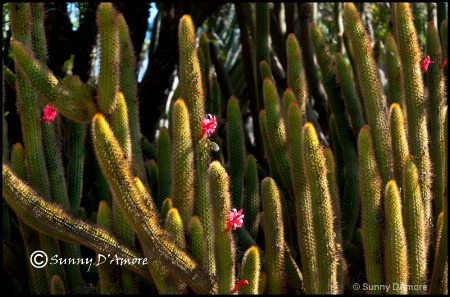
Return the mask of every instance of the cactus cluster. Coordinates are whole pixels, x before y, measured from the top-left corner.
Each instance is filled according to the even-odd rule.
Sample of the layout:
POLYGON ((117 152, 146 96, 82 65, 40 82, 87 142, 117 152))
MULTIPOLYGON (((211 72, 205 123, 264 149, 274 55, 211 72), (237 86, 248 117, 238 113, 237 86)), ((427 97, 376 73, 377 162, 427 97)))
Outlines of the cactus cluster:
POLYGON ((180 83, 170 104, 169 126, 160 128, 158 139, 152 144, 140 133, 139 108, 135 58, 129 30, 123 15, 110 3, 100 3, 96 13, 99 36, 99 72, 97 85, 86 84, 76 75, 59 78, 49 68, 43 3, 10 3, 11 50, 15 69, 3 65, 2 84, 5 104, 5 80, 14 89, 24 142, 8 144, 8 132, 4 118, 2 172, 4 269, 14 282, 17 292, 64 294, 135 294, 146 292, 165 294, 343 294, 351 293, 448 294, 447 110, 446 91, 446 66, 442 63, 447 57, 446 19, 438 26, 430 20, 427 27, 425 51, 421 51, 410 5, 406 3, 391 3, 392 31, 385 40, 384 66, 388 86, 384 89, 372 42, 355 4, 343 3, 343 12, 346 52, 333 53, 317 24, 312 21, 309 31, 328 105, 324 130, 311 110, 303 49, 295 33, 287 34, 281 56, 285 56, 285 86, 281 87, 271 60, 272 49, 268 39, 272 29, 269 3, 236 4, 238 15, 246 14, 249 21, 245 38, 251 37, 254 48, 246 69, 253 79, 246 85, 254 87, 253 138, 262 140, 262 148, 250 150, 244 113, 248 107, 235 95, 223 99, 211 59, 210 42, 206 33, 199 34, 196 45, 196 29, 191 15, 183 14, 178 23, 178 75, 180 83), (87 260, 74 265, 47 265, 40 269, 31 261, 36 251, 43 251, 49 258, 87 260), (83 190, 87 162, 94 168, 95 186, 83 190), (19 250, 10 245, 14 231, 18 231, 23 242, 19 250), (26 262, 26 277, 20 280, 16 264, 26 262), (433 62, 424 74, 421 62, 426 55, 433 62), (92 205, 95 210, 87 214, 83 205, 92 205), (263 151, 259 160, 252 152, 263 151), (49 117, 47 108, 58 113, 49 117))

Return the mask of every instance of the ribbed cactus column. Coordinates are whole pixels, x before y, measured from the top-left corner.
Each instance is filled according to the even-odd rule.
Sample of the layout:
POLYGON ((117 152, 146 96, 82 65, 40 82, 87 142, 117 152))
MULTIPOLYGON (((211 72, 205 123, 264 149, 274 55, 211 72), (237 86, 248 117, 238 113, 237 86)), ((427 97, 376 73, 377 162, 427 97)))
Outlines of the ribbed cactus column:
POLYGON ((302 126, 302 115, 298 103, 292 103, 289 109, 288 116, 288 131, 290 147, 289 148, 289 154, 291 167, 291 174, 296 176, 293 186, 295 195, 295 209, 297 220, 296 232, 299 245, 302 265, 302 270, 304 278, 305 294, 316 294, 318 289, 318 268, 316 258, 316 240, 315 233, 310 231, 314 229, 313 224, 313 215, 311 195, 303 165, 301 128, 302 126))
POLYGON ((373 56, 373 51, 365 28, 361 20, 355 5, 352 3, 344 3, 344 26, 354 51, 354 63, 356 67, 356 71, 355 75, 359 82, 360 90, 362 95, 367 116, 368 123, 371 128, 376 158, 381 178, 384 186, 393 176, 392 155, 392 147, 389 132, 387 109, 387 103, 381 87, 381 83, 379 79, 378 68, 373 56))
POLYGON ((129 30, 124 18, 123 14, 119 13, 116 18, 118 29, 120 48, 120 90, 123 94, 127 105, 131 143, 132 161, 133 172, 142 180, 144 184, 147 184, 147 180, 144 167, 144 163, 140 143, 139 101, 138 103, 137 83, 136 62, 132 41, 130 37, 129 30))
POLYGON ((228 121, 227 142, 229 166, 231 194, 233 208, 242 209, 242 201, 244 185, 245 163, 245 147, 244 132, 242 124, 240 108, 236 97, 232 96, 228 101, 227 116, 228 121))
MULTIPOLYGON (((344 241, 349 242, 352 238, 359 213, 358 211, 360 202, 358 195, 358 163, 356 151, 352 137, 352 133, 345 112, 345 108, 341 98, 341 94, 338 91, 340 87, 336 80, 335 62, 331 57, 329 48, 318 26, 313 22, 310 27, 311 35, 315 51, 322 73, 322 78, 324 85, 330 104, 331 110, 335 117, 338 137, 340 143, 344 154, 344 163, 345 169, 344 173, 345 179, 343 199, 343 214, 342 223, 343 221, 342 236, 344 241)), ((358 115, 352 115, 352 117, 361 117, 362 113, 358 115)))
POLYGON ((397 184, 395 180, 390 180, 385 188, 384 195, 385 222, 384 243, 384 252, 385 278, 386 284, 393 288, 387 293, 394 294, 407 294, 408 292, 407 286, 409 277, 408 264, 408 255, 407 240, 402 215, 402 207, 400 194, 397 184), (393 289, 395 285, 398 289, 393 289))
MULTIPOLYGON (((443 214, 442 225, 438 232, 438 243, 436 248, 435 261, 433 268, 431 280, 431 285, 430 294, 448 294, 448 278, 448 193, 443 197, 443 214)), ((445 146, 444 151, 448 151, 448 110, 446 108, 444 120, 445 118, 444 124, 445 146)), ((448 168, 448 154, 445 157, 445 168, 448 168)), ((445 179, 445 187, 447 190, 449 180, 445 179)))
MULTIPOLYGON (((292 33, 288 35, 286 42, 287 62, 287 84, 289 88, 291 88, 299 104, 301 114, 306 118, 306 112, 305 114, 307 96, 308 92, 305 75, 302 52, 295 34, 292 33)), ((289 107, 289 105, 285 105, 286 111, 289 107)))
POLYGON ((179 210, 185 229, 188 230, 188 225, 194 212, 194 177, 192 173, 194 169, 194 151, 191 136, 189 116, 187 108, 184 100, 180 98, 174 104, 172 114, 173 133, 172 140, 171 187, 171 196, 173 201, 173 205, 179 210))
POLYGON ((254 71, 258 102, 258 107, 259 111, 263 109, 265 105, 262 86, 263 86, 263 80, 261 75, 259 66, 262 61, 270 62, 269 49, 269 36, 270 20, 269 3, 262 3, 255 3, 255 37, 254 35, 255 46, 254 57, 255 63, 253 64, 255 68, 254 71))
POLYGON ((388 100, 389 104, 397 103, 401 105, 405 117, 406 119, 405 98, 405 90, 402 84, 403 80, 403 75, 400 58, 398 51, 397 45, 394 36, 390 33, 386 38, 385 46, 386 48, 386 73, 388 80, 388 100))
MULTIPOLYGON (((382 195, 381 180, 379 173, 372 141, 371 130, 369 126, 365 124, 360 131, 358 138, 358 150, 360 171, 365 173, 359 175, 360 180, 361 210, 362 238, 364 251, 365 269, 368 285, 374 285, 383 284, 382 241, 382 195)), ((382 290, 377 287, 373 287, 379 289, 370 291, 371 294, 382 294, 382 290)))
POLYGON ((158 209, 161 209, 162 204, 165 199, 170 196, 171 174, 170 166, 171 162, 171 141, 168 129, 167 127, 161 127, 158 142, 157 160, 158 168, 158 194, 157 203, 158 209))
POLYGON ((360 103, 358 95, 355 88, 354 81, 346 65, 344 57, 341 53, 336 53, 336 72, 338 80, 342 88, 341 92, 344 100, 346 113, 349 116, 352 130, 354 135, 357 136, 361 128, 365 123, 363 115, 363 111, 360 103))
POLYGON ((409 293, 414 294, 422 294, 426 293, 427 259, 427 253, 426 222, 424 217, 423 208, 423 204, 417 168, 413 161, 412 156, 409 156, 405 164, 403 184, 402 211, 406 234, 408 253, 409 275, 409 279, 408 283, 413 286, 409 293))
POLYGON ((268 278, 267 289, 269 294, 283 294, 285 291, 286 282, 285 273, 285 249, 284 230, 281 206, 281 196, 274 180, 270 176, 263 179, 261 186, 261 192, 264 215, 264 219, 265 243, 266 249, 265 253, 266 257, 266 267, 268 278))
POLYGON ((324 155, 315 129, 312 123, 308 122, 303 126, 302 133, 302 154, 304 170, 311 193, 313 219, 314 230, 317 242, 317 262, 319 270, 319 280, 318 293, 329 294, 337 294, 339 286, 337 282, 337 266, 340 261, 337 244, 334 232, 334 215, 330 193, 326 174, 327 172, 324 155))
POLYGON ((245 192, 243 204, 243 212, 245 215, 244 227, 247 229, 252 238, 256 240, 258 232, 259 224, 260 200, 259 190, 258 175, 257 166, 255 158, 252 154, 249 154, 247 160, 246 166, 245 181, 245 192))
POLYGON ((245 295, 258 295, 260 272, 261 267, 260 258, 260 254, 259 250, 257 246, 251 246, 244 254, 242 261, 242 268, 241 279, 247 280, 249 284, 243 287, 239 290, 239 293, 245 295))
POLYGON ((426 74, 427 80, 427 84, 429 95, 427 105, 429 111, 428 122, 430 137, 430 155, 433 171, 432 194, 434 201, 434 215, 435 223, 437 222, 437 218, 442 209, 444 190, 444 153, 444 129, 443 124, 444 118, 443 109, 446 103, 446 82, 443 71, 440 67, 442 59, 442 49, 437 28, 433 22, 429 22, 427 30, 427 53, 435 64, 430 65, 426 74))
MULTIPOLYGON (((40 245, 39 238, 34 230, 29 226, 19 217, 18 222, 21 235, 24 245, 26 257, 29 259, 33 252, 40 249, 40 245)), ((20 142, 13 145, 11 153, 11 169, 19 179, 26 180, 24 148, 20 142)), ((30 284, 31 284, 30 292, 35 293, 42 293, 49 292, 49 285, 46 276, 45 270, 39 269, 33 269, 31 263, 27 261, 26 267, 30 271, 30 275, 32 279, 30 284)), ((6 197, 5 199, 5 203, 7 203, 6 197)))
MULTIPOLYGON (((120 274, 117 274, 116 272, 117 267, 110 265, 99 265, 97 269, 98 269, 99 279, 99 285, 100 287, 99 292, 102 294, 118 294, 122 293, 119 285, 121 280, 117 279, 120 274)), ((112 230, 112 214, 110 208, 105 200, 101 200, 98 207, 97 218, 97 225, 102 228, 109 232, 113 231, 112 230)), ((97 258, 101 257, 99 252, 97 254, 97 258)))
MULTIPOLYGON (((266 78, 264 78, 263 92, 267 122, 267 134, 270 138, 267 139, 269 143, 268 144, 271 148, 275 162, 274 162, 277 167, 282 179, 284 186, 289 193, 293 193, 292 188, 292 184, 290 172, 289 163, 287 152, 286 133, 284 118, 282 117, 280 100, 273 80, 266 78)), ((279 185, 280 189, 281 185, 279 185)))
POLYGON ((226 232, 227 226, 227 216, 229 211, 231 211, 231 202, 229 190, 229 177, 222 165, 217 161, 213 161, 208 170, 209 176, 211 205, 213 210, 214 234, 214 246, 217 270, 218 288, 218 294, 229 294, 233 287, 235 282, 235 257, 234 240, 230 231, 226 232))
POLYGON ((195 208, 194 213, 199 216, 204 228, 206 234, 207 252, 206 259, 207 270, 211 274, 215 274, 215 262, 213 254, 213 243, 211 219, 211 209, 209 197, 209 187, 207 171, 210 161, 210 151, 209 140, 205 137, 199 139, 201 132, 201 122, 205 115, 205 107, 201 70, 196 49, 195 34, 195 28, 192 19, 190 15, 184 15, 180 20, 178 29, 179 51, 179 74, 182 96, 185 101, 188 108, 190 122, 192 142, 194 146, 195 178, 194 176, 195 192, 195 208))
POLYGON ((394 162, 394 174, 395 180, 399 182, 403 180, 404 169, 407 157, 409 154, 409 149, 406 130, 406 124, 403 117, 404 113, 399 103, 393 103, 390 108, 390 114, 389 112, 390 122, 390 129, 391 133, 392 143, 394 162))
POLYGON ((413 17, 409 3, 396 3, 394 6, 396 20, 394 30, 396 33, 397 43, 403 69, 404 79, 403 85, 405 89, 407 122, 408 124, 409 145, 411 154, 416 158, 416 162, 419 172, 419 177, 424 203, 425 218, 430 229, 432 224, 432 215, 431 176, 432 172, 429 148, 429 139, 427 127, 427 112, 425 104, 425 97, 422 73, 420 68, 421 54, 415 27, 413 21, 413 17))
POLYGON ((119 85, 119 67, 120 47, 116 15, 116 11, 111 3, 101 3, 97 11, 97 25, 99 30, 100 44, 100 62, 98 84, 97 103, 103 113, 109 114, 116 108, 117 102, 117 93, 119 85))

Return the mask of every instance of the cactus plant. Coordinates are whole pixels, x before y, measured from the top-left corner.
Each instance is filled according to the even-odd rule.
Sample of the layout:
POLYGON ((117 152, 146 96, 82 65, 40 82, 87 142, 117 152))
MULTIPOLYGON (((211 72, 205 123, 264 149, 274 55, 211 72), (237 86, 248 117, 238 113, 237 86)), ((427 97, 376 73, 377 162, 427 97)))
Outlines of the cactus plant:
MULTIPOLYGON (((447 106, 446 95, 447 21, 415 24, 414 4, 390 3, 391 28, 385 22, 384 38, 376 30, 373 41, 364 28, 371 23, 353 2, 343 4, 345 52, 334 44, 333 30, 324 31, 328 4, 320 3, 321 15, 312 22, 303 22, 313 4, 225 3, 205 3, 188 6, 175 2, 169 15, 161 4, 152 33, 150 56, 165 46, 167 57, 153 57, 150 63, 154 73, 173 72, 174 85, 163 98, 142 98, 148 76, 138 83, 137 32, 126 8, 136 4, 80 4, 80 23, 91 19, 99 38, 95 47, 99 70, 89 78, 77 68, 80 56, 68 60, 65 67, 57 66, 48 19, 54 10, 41 3, 10 3, 5 7, 10 21, 3 21, 5 41, 2 82, 3 96, 2 232, 6 287, 15 293, 56 294, 118 294, 352 294, 356 293, 447 294, 448 275, 447 146, 447 106), (142 126, 150 102, 166 102, 166 111, 152 136, 147 133, 151 128, 142 126), (38 250, 44 251, 50 259, 84 259, 90 263, 50 265, 41 270, 29 259, 38 250), (311 62, 320 80, 310 78, 303 61, 311 62), (297 4, 302 21, 297 24, 291 8, 297 4), (176 73, 166 67, 169 59, 178 60, 176 73), (295 34, 307 31, 311 39, 295 34), (317 95, 321 88, 327 101, 317 95), (283 6, 287 18, 279 15, 283 6)), ((387 4, 374 3, 373 8, 387 4)))

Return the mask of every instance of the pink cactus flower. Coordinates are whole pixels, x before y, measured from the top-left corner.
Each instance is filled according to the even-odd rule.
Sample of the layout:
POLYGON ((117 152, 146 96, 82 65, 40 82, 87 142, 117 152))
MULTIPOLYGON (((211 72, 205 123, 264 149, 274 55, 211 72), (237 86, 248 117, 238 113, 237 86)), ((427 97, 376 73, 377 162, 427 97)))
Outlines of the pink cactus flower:
POLYGON ((422 60, 420 63, 420 67, 422 71, 427 72, 429 65, 435 63, 432 61, 431 60, 429 55, 427 56, 423 59, 422 60))
POLYGON ((246 280, 239 280, 236 284, 234 288, 232 289, 230 293, 233 294, 237 292, 240 287, 248 285, 250 283, 246 280))
POLYGON ((43 116, 41 122, 42 123, 49 122, 47 123, 53 122, 56 118, 58 114, 56 108, 48 104, 43 108, 43 116))
POLYGON ((232 229, 234 230, 239 227, 242 227, 244 215, 242 213, 242 208, 238 213, 235 208, 232 211, 228 212, 227 221, 227 227, 225 231, 226 232, 230 231, 232 229))
POLYGON ((206 132, 209 138, 209 136, 214 133, 217 126, 217 124, 216 117, 211 115, 212 114, 207 114, 207 117, 202 120, 201 125, 202 132, 199 139, 202 139, 206 132))

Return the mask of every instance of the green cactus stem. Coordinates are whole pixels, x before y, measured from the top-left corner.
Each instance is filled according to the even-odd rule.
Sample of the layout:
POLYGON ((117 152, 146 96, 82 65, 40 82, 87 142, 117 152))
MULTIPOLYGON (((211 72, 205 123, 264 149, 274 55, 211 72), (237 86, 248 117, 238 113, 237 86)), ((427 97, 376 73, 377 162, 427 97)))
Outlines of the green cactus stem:
POLYGON ((257 239, 259 224, 260 198, 259 192, 258 175, 256 161, 255 157, 250 153, 247 158, 245 178, 245 185, 244 190, 245 192, 243 204, 243 213, 245 214, 245 218, 243 226, 247 229, 251 237, 256 240, 257 239))
POLYGON ((289 154, 291 167, 291 174, 297 176, 293 185, 295 196, 295 209, 297 220, 296 232, 299 245, 299 249, 302 265, 302 269, 304 280, 305 294, 316 294, 318 289, 318 266, 316 256, 316 240, 315 233, 310 231, 313 229, 313 214, 311 196, 310 190, 303 165, 301 128, 302 126, 302 116, 298 103, 292 103, 288 112, 288 131, 290 147, 289 148, 289 154))
MULTIPOLYGON (((408 138, 410 153, 414 156, 416 164, 418 168, 422 194, 422 198, 424 202, 425 219, 430 229, 433 222, 432 218, 431 173, 431 164, 429 146, 429 137, 427 127, 427 111, 425 108, 424 84, 420 67, 421 55, 418 40, 411 10, 409 3, 395 3, 393 9, 395 12, 395 25, 394 29, 396 33, 397 45, 402 63, 404 78, 403 85, 405 89, 407 122, 408 124, 408 138)), ((431 234, 431 232, 426 233, 431 234)))
POLYGON ((255 63, 253 64, 256 69, 254 69, 255 76, 255 80, 257 92, 258 104, 258 110, 262 110, 264 108, 265 104, 262 86, 263 86, 263 81, 262 77, 261 72, 258 66, 260 65, 261 61, 266 61, 270 66, 269 45, 269 33, 270 23, 269 4, 261 2, 262 3, 255 3, 255 29, 254 38, 255 44, 254 59, 255 63))
POLYGON ((230 182, 232 205, 238 209, 242 209, 242 200, 244 187, 245 161, 245 143, 241 115, 238 102, 236 97, 232 96, 228 101, 227 113, 228 125, 227 142, 230 178, 230 182))
POLYGON ((304 293, 304 289, 303 276, 301 271, 288 247, 286 245, 285 252, 285 263, 286 267, 287 283, 289 288, 293 288, 294 289, 298 292, 300 293, 304 293))
POLYGON ((76 213, 80 206, 83 187, 83 176, 85 155, 84 151, 84 147, 87 130, 87 125, 75 122, 69 119, 63 119, 64 132, 68 134, 67 149, 69 157, 67 167, 65 172, 67 181, 67 186, 70 205, 72 212, 76 213))
MULTIPOLYGON (((448 290, 448 221, 448 196, 446 191, 443 201, 443 213, 442 226, 440 230, 438 231, 440 235, 438 239, 439 244, 437 246, 434 264, 431 277, 430 292, 432 294, 447 294, 448 290)), ((445 147, 444 151, 448 150, 448 108, 445 111, 444 123, 445 147)), ((445 168, 448 168, 448 155, 445 158, 445 168)), ((445 189, 447 189, 448 185, 447 179, 445 179, 445 189)))
POLYGON ((287 152, 286 133, 284 120, 282 116, 281 109, 280 99, 273 81, 267 78, 264 81, 263 91, 265 106, 267 121, 267 132, 270 136, 272 140, 267 144, 270 146, 275 158, 275 163, 281 176, 283 182, 283 186, 287 189, 289 193, 293 193, 289 162, 287 152))
MULTIPOLYGON (((176 245, 182 249, 186 249, 186 242, 184 230, 183 225, 183 221, 177 208, 172 207, 167 214, 165 221, 165 229, 170 237, 174 241, 176 245)), ((186 284, 183 282, 173 277, 169 284, 169 293, 179 294, 178 295, 187 293, 186 290, 186 284)))
POLYGON ((337 267, 340 260, 337 248, 337 244, 334 232, 334 214, 326 173, 326 166, 324 154, 315 129, 312 123, 308 122, 303 126, 302 135, 302 154, 304 170, 311 192, 311 197, 312 205, 316 205, 312 209, 314 230, 317 242, 317 261, 319 272, 319 284, 318 293, 331 294, 336 294, 340 286, 337 282, 337 267))
POLYGON ((341 86, 342 98, 344 99, 345 109, 346 113, 350 119, 351 126, 353 133, 353 135, 357 136, 359 132, 361 127, 365 124, 363 114, 363 112, 358 95, 355 88, 354 81, 349 71, 342 53, 336 53, 336 71, 338 80, 341 86))
POLYGON ((402 181, 403 177, 404 169, 407 157, 409 154, 409 149, 406 130, 406 124, 403 116, 404 112, 399 103, 393 103, 390 108, 390 129, 391 133, 392 143, 394 162, 394 176, 396 181, 402 181))
POLYGON ((117 16, 117 22, 120 46, 120 89, 122 92, 126 102, 128 114, 130 136, 131 140, 132 166, 135 174, 147 185, 147 181, 144 166, 144 161, 142 155, 142 150, 140 144, 140 133, 139 110, 137 87, 136 59, 134 53, 133 45, 130 36, 127 24, 126 23, 123 14, 119 13, 117 16))
MULTIPOLYGON (((305 116, 306 103, 308 90, 307 87, 303 62, 302 52, 295 34, 290 33, 287 38, 286 42, 287 62, 287 84, 294 94, 299 104, 301 114, 305 116)), ((290 105, 285 105, 286 111, 290 105)))
MULTIPOLYGON (((394 36, 390 33, 386 38, 385 46, 386 48, 386 73, 388 81, 388 103, 390 104, 397 103, 401 105, 405 117, 406 119, 405 106, 406 102, 405 95, 405 90, 403 87, 403 75, 400 57, 398 51, 397 45, 394 36)), ((395 156, 394 159, 395 162, 395 156)))
POLYGON ((260 111, 260 124, 261 132, 265 148, 266 151, 268 155, 267 156, 269 167, 270 176, 272 176, 279 185, 282 185, 283 183, 278 167, 275 162, 275 156, 272 151, 272 147, 270 145, 270 140, 269 136, 267 118, 267 114, 265 109, 264 109, 260 111))
POLYGON ((345 112, 345 108, 338 90, 341 86, 337 83, 336 78, 334 62, 330 54, 329 49, 321 32, 316 24, 312 23, 310 27, 311 35, 314 47, 322 73, 322 77, 327 95, 330 102, 331 109, 335 117, 338 139, 342 146, 342 150, 344 154, 345 180, 343 198, 343 221, 342 235, 344 242, 348 242, 352 239, 359 213, 358 180, 358 161, 351 130, 345 112))
MULTIPOLYGON (((362 239, 363 243, 365 264, 365 269, 367 280, 369 285, 383 284, 382 241, 382 195, 381 180, 376 162, 374 148, 372 143, 372 139, 370 126, 364 125, 360 131, 358 138, 358 150, 360 171, 366 173, 359 176, 360 182, 361 208, 362 239)), ((371 290, 370 293, 377 294, 381 294, 382 290, 377 287, 373 287, 379 290, 371 290)))
POLYGON ((190 253, 193 257, 199 264, 203 266, 205 261, 204 258, 206 254, 206 247, 204 230, 200 220, 198 216, 194 215, 191 219, 187 229, 189 234, 190 242, 189 240, 190 253))
MULTIPOLYGON (((119 294, 123 292, 118 284, 121 282, 117 279, 118 275, 115 270, 116 267, 111 265, 99 265, 98 268, 100 292, 102 294, 119 294)), ((113 227, 112 216, 110 208, 105 200, 101 200, 98 207, 97 218, 97 225, 102 228, 111 233, 113 227)))
POLYGON ((117 95, 119 84, 119 69, 120 47, 117 22, 116 11, 111 3, 100 3, 100 4, 97 10, 97 24, 99 33, 100 45, 100 62, 98 82, 97 102, 100 110, 106 114, 110 114, 117 106, 117 95))
POLYGON ((109 116, 109 121, 113 130, 114 134, 118 141, 124 154, 123 158, 127 160, 130 164, 129 166, 131 167, 132 156, 131 145, 131 139, 129 125, 128 110, 126 101, 122 92, 118 92, 116 95, 117 99, 116 107, 109 116))
POLYGON ((284 294, 286 287, 285 254, 284 227, 283 223, 280 196, 280 194, 275 182, 271 177, 267 177, 262 180, 261 185, 262 206, 263 206, 265 218, 264 217, 265 245, 266 249, 265 253, 266 257, 267 283, 267 290, 269 294, 284 294))
POLYGON ((218 284, 218 294, 229 294, 235 283, 235 259, 234 240, 230 230, 226 233, 227 225, 227 220, 228 212, 231 211, 231 202, 229 188, 229 177, 222 165, 217 161, 213 161, 208 169, 210 188, 210 196, 213 213, 214 229, 214 242, 218 284))
POLYGON ((354 3, 346 3, 343 5, 344 11, 343 15, 345 31, 347 32, 354 52, 353 58, 356 69, 355 75, 359 82, 360 90, 362 95, 367 117, 367 121, 371 128, 371 136, 372 134, 376 158, 381 178, 384 186, 393 176, 392 155, 392 147, 389 132, 386 97, 384 96, 379 78, 378 68, 374 59, 373 51, 365 28, 354 3))
POLYGON ((173 206, 179 210, 182 221, 186 230, 194 212, 194 177, 192 173, 194 169, 194 150, 191 137, 189 114, 184 100, 180 98, 174 104, 172 114, 173 131, 171 148, 172 150, 171 157, 172 161, 170 170, 171 178, 171 197, 173 202, 173 206))
MULTIPOLYGON (((257 246, 252 246, 246 250, 242 259, 242 266, 241 279, 248 280, 249 284, 239 289, 239 293, 245 295, 258 295, 260 272, 261 266, 259 250, 257 246)), ((247 217, 244 218, 247 219, 247 217)))
MULTIPOLYGON (((18 220, 19 228, 25 249, 25 253, 28 259, 30 258, 33 252, 40 249, 39 237, 36 236, 36 232, 19 218, 18 220)), ((46 271, 43 269, 34 269, 29 261, 27 261, 27 270, 29 271, 29 275, 31 279, 31 286, 30 291, 39 294, 45 294, 49 292, 49 286, 46 275, 46 271)), ((12 170, 20 179, 25 180, 26 175, 24 149, 21 143, 17 143, 13 145, 11 153, 11 164, 12 170)))
POLYGON ((96 111, 96 108, 92 100, 92 97, 86 97, 81 100, 77 97, 75 97, 71 91, 61 85, 58 80, 45 64, 39 60, 35 59, 33 54, 29 48, 22 42, 17 39, 11 40, 11 46, 16 60, 16 64, 23 72, 25 76, 31 83, 37 92, 58 110, 59 113, 73 120, 85 123, 89 122, 96 111))
POLYGON ((419 177, 417 168, 413 161, 412 156, 409 156, 406 161, 404 172, 403 187, 404 192, 402 198, 402 210, 407 242, 409 271, 409 284, 413 285, 412 289, 408 293, 415 294, 426 294, 427 260, 426 222, 423 211, 423 203, 421 195, 421 191, 419 181, 419 177))
POLYGON ((162 205, 162 203, 166 198, 170 196, 171 176, 171 166, 170 168, 171 160, 171 141, 169 133, 167 127, 162 127, 159 134, 158 143, 157 163, 158 165, 158 203, 157 203, 159 210, 162 205))
POLYGON ((194 213, 199 216, 204 228, 206 234, 207 252, 207 270, 211 275, 215 274, 215 265, 213 239, 211 221, 211 210, 209 195, 209 187, 207 171, 210 161, 210 148, 208 139, 204 138, 199 140, 201 133, 201 122, 205 115, 205 107, 202 77, 201 70, 196 49, 195 32, 194 24, 190 15, 183 15, 180 20, 178 29, 179 51, 179 76, 181 88, 181 94, 188 108, 191 131, 192 142, 194 146, 194 151, 195 173, 194 179, 195 187, 195 208, 194 213))
POLYGON ((427 29, 427 53, 432 61, 435 61, 436 65, 431 64, 426 74, 429 99, 426 103, 428 104, 427 109, 429 111, 428 118, 428 125, 430 136, 430 156, 433 170, 432 191, 432 196, 434 200, 434 212, 435 224, 439 214, 442 210, 444 190, 444 171, 445 171, 443 159, 445 154, 444 147, 444 138, 443 115, 442 111, 446 103, 446 82, 443 71, 440 67, 442 60, 442 49, 438 31, 433 22, 429 22, 427 29))
MULTIPOLYGON (((202 81, 204 85, 204 90, 206 106, 206 110, 209 112, 213 112, 213 101, 211 85, 212 81, 212 73, 211 62, 208 38, 206 32, 202 32, 199 39, 199 49, 201 48, 203 55, 203 62, 201 66, 202 70, 202 81)), ((216 114, 220 114, 215 112, 214 112, 216 114)))
POLYGON ((387 293, 396 294, 408 294, 408 290, 407 286, 409 278, 408 264, 408 257, 407 240, 402 215, 402 206, 400 194, 397 184, 395 180, 390 180, 386 186, 384 194, 385 224, 384 245, 385 280, 387 285, 389 285, 393 288, 394 284, 397 285, 398 290, 391 290, 387 293))

